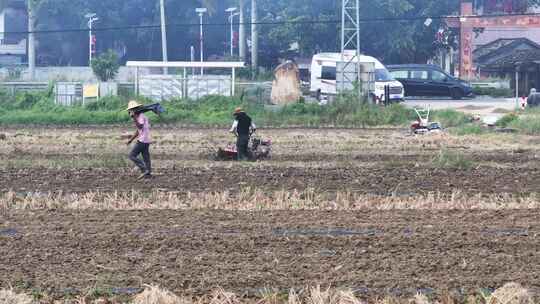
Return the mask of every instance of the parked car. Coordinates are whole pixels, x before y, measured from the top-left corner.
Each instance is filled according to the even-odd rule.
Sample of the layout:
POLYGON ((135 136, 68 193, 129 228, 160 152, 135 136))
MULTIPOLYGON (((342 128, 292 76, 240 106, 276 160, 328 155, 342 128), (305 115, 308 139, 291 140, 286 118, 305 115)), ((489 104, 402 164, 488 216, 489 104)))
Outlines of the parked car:
MULTIPOLYGON (((333 96, 337 94, 337 66, 343 59, 341 53, 320 53, 313 56, 311 68, 310 94, 320 100, 325 96, 333 96)), ((361 55, 359 59, 361 63, 372 63, 375 69, 374 73, 375 83, 374 91, 370 93, 370 97, 376 101, 380 101, 384 100, 385 86, 390 86, 389 100, 392 102, 401 102, 404 98, 404 89, 401 83, 392 78, 385 66, 380 61, 373 57, 369 56, 361 55)), ((345 53, 345 59, 350 60, 353 55, 350 53, 345 53)))
POLYGON ((406 96, 449 96, 455 99, 460 99, 464 97, 474 97, 473 89, 470 83, 452 76, 448 74, 440 68, 434 65, 420 64, 410 64, 406 65, 389 65, 387 68, 392 76, 404 85, 406 96))

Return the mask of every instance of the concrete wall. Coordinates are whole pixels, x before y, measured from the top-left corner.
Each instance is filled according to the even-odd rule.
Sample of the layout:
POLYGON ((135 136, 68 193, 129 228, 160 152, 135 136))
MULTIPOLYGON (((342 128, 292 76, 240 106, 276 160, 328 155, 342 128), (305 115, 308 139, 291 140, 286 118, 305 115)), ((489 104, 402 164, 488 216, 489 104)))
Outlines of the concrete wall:
MULTIPOLYGON (((69 81, 92 82, 98 82, 90 67, 36 67, 36 77, 32 81, 42 82, 59 81, 69 81)), ((6 68, 0 68, 0 81, 5 81, 9 80, 14 81, 28 81, 30 80, 27 68, 20 68, 20 77, 13 78, 13 69, 10 77, 10 69, 6 68)), ((121 67, 115 80, 121 82, 133 82, 135 79, 135 69, 133 68, 121 67)), ((140 75, 148 74, 150 70, 140 69, 140 75)))

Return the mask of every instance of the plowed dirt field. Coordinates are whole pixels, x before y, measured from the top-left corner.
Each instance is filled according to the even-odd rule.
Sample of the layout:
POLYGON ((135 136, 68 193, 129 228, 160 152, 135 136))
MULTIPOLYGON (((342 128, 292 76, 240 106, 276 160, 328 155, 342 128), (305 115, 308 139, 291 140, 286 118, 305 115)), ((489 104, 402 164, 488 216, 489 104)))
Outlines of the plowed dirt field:
POLYGON ((212 151, 232 140, 222 130, 158 127, 153 130, 154 142, 151 149, 155 171, 154 179, 139 181, 126 156, 129 150, 122 138, 130 128, 70 128, 38 128, 5 129, 6 139, 0 142, 0 288, 14 287, 29 292, 38 291, 59 298, 81 293, 91 288, 102 288, 121 294, 138 292, 145 284, 156 284, 180 294, 201 296, 219 286, 242 295, 256 296, 266 288, 281 290, 318 284, 352 288, 365 296, 412 295, 419 291, 428 293, 448 289, 464 294, 481 288, 495 288, 514 280, 533 289, 540 288, 540 216, 537 197, 540 192, 539 137, 492 133, 480 136, 455 136, 411 137, 401 130, 293 129, 265 130, 263 136, 272 138, 274 146, 272 160, 253 163, 214 162, 211 158, 212 151), (449 209, 435 211, 425 207, 397 210, 356 209, 346 200, 373 196, 407 200, 407 206, 431 194, 439 195, 449 209), (168 194, 182 196, 182 210, 163 209, 159 202, 145 202, 143 211, 129 200, 163 198, 174 204, 179 202, 168 194), (210 209, 200 209, 187 202, 190 198, 223 200, 210 209), (469 198, 496 202, 488 208, 464 202, 469 198), (316 210, 318 201, 327 208, 334 205, 336 197, 341 197, 340 206, 334 210, 316 210), (84 208, 74 202, 68 209, 58 204, 71 200, 84 200, 84 208), (287 210, 270 210, 275 196, 287 210), (120 206, 111 207, 116 195, 124 200, 120 206), (64 198, 48 205, 48 195, 64 198), (462 204, 451 210, 457 196, 462 204), (108 201, 105 207, 98 205, 104 196, 108 201), (258 200, 264 200, 265 207, 258 208, 258 200), (236 206, 230 199, 243 201, 236 206), (342 193, 360 195, 352 198, 342 193), (242 205, 252 199, 248 207, 242 205))
POLYGON ((503 282, 516 281, 530 287, 540 287, 540 214, 528 211, 455 211, 441 212, 419 211, 385 212, 308 212, 304 211, 270 212, 176 211, 112 212, 19 212, 3 216, 0 231, 0 284, 5 286, 15 283, 47 291, 60 297, 65 293, 83 290, 92 286, 122 290, 141 287, 145 284, 158 284, 181 294, 203 295, 220 286, 227 290, 253 296, 267 288, 285 289, 319 284, 354 288, 364 295, 410 295, 420 291, 448 289, 474 291, 478 288, 499 287, 503 282))
POLYGON ((471 194, 516 193, 540 192, 540 168, 473 168, 466 170, 404 167, 398 168, 357 168, 353 167, 311 168, 255 167, 249 168, 236 166, 230 167, 163 169, 155 174, 154 178, 143 183, 137 180, 137 174, 120 169, 20 169, 0 171, 1 176, 5 179, 0 187, 4 191, 12 190, 17 192, 32 191, 45 192, 49 191, 78 192, 96 191, 109 192, 125 189, 173 191, 206 192, 219 191, 229 191, 236 192, 247 187, 269 190, 302 190, 313 188, 323 192, 347 191, 370 194, 387 195, 394 193, 412 195, 432 192, 451 193, 457 190, 461 190, 471 194))

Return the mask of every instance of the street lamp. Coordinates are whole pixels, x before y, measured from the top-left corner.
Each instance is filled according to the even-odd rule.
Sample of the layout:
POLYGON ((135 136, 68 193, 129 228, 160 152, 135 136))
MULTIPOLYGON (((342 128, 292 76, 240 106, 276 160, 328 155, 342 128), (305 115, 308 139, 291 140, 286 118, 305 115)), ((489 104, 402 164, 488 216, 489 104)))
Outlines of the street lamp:
MULTIPOLYGON (((204 39, 203 32, 203 16, 207 11, 207 9, 205 8, 196 8, 196 13, 198 13, 200 20, 200 61, 203 62, 204 60, 204 51, 203 47, 204 47, 203 43, 204 39)), ((204 75, 204 70, 201 66, 201 76, 204 75)))
POLYGON ((237 9, 236 7, 232 7, 227 9, 226 8, 226 12, 230 14, 229 18, 230 28, 230 56, 233 57, 234 55, 234 49, 233 40, 234 32, 233 25, 234 17, 240 15, 240 13, 235 13, 237 9))
POLYGON ((92 33, 93 23, 99 20, 95 13, 90 13, 85 15, 86 16, 84 17, 88 19, 89 37, 89 66, 91 65, 92 57, 92 56, 96 42, 94 35, 92 33))

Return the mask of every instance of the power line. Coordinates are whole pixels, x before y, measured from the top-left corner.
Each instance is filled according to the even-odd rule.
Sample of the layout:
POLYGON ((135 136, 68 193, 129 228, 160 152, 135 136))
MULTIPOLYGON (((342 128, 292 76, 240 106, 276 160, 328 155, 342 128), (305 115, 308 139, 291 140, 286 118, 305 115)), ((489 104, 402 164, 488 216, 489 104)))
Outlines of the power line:
MULTIPOLYGON (((416 21, 430 19, 434 20, 453 19, 510 17, 518 16, 521 17, 540 17, 540 13, 529 13, 525 14, 504 14, 482 15, 451 15, 429 16, 388 17, 374 18, 360 18, 359 23, 391 22, 401 22, 416 21)), ((233 25, 271 25, 302 25, 325 24, 340 24, 342 20, 317 20, 295 21, 284 21, 258 22, 254 23, 248 22, 241 23, 235 22, 233 25)), ((66 29, 60 29, 31 31, 8 31, 0 32, 0 34, 17 35, 27 35, 31 33, 38 34, 72 33, 83 32, 89 32, 87 28, 70 28, 66 29)), ((101 27, 93 28, 93 32, 121 31, 130 30, 147 30, 160 29, 161 25, 134 25, 111 27, 101 27)), ((172 23, 165 26, 174 28, 185 27, 199 27, 200 23, 172 23)), ((218 27, 229 26, 231 23, 204 23, 203 26, 210 27, 218 27)))

